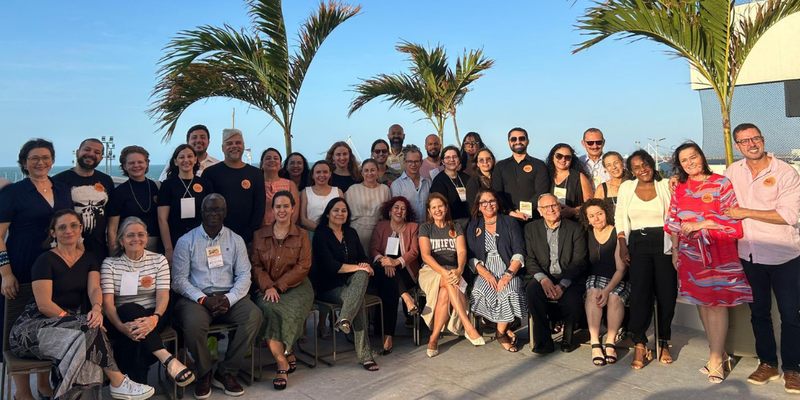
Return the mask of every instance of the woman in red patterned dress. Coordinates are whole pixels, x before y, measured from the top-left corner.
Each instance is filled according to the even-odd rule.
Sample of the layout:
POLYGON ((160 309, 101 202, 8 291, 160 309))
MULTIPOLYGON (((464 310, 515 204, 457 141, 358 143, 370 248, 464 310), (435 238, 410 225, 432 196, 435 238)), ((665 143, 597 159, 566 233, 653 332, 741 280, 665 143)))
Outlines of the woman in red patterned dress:
POLYGON ((724 346, 728 325, 728 307, 752 301, 752 293, 738 256, 736 241, 743 236, 741 222, 725 217, 723 213, 730 208, 738 206, 731 183, 727 178, 711 172, 703 152, 695 142, 685 142, 674 151, 673 162, 679 180, 672 197, 669 215, 664 230, 672 235, 673 263, 678 271, 681 296, 697 305, 707 334, 710 348, 710 361, 701 369, 711 383, 722 383, 725 370, 730 370, 730 357, 724 354, 724 346))

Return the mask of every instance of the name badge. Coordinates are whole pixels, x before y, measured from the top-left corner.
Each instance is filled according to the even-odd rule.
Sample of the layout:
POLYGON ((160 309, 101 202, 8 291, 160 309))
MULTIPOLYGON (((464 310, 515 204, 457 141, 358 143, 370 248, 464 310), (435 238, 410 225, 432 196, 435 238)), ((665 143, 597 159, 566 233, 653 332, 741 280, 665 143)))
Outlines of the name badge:
POLYGON ((602 179, 603 178, 599 176, 595 176, 593 177, 594 187, 596 187, 602 184, 603 183, 602 179))
POLYGON ((466 281, 463 277, 461 277, 458 286, 459 290, 463 293, 466 293, 466 290, 468 285, 466 281))
POLYGON ((558 201, 561 205, 565 205, 565 200, 567 193, 567 189, 565 188, 554 188, 554 190, 553 194, 557 197, 558 201))
POLYGON ((387 239, 387 243, 385 253, 388 256, 399 256, 399 246, 400 242, 399 238, 395 237, 390 237, 387 239))
POLYGON ((392 163, 394 164, 390 164, 390 167, 395 170, 399 170, 398 171, 402 169, 402 167, 400 163, 392 163))
POLYGON ((196 214, 195 205, 196 204, 194 198, 188 197, 190 198, 181 198, 180 205, 180 213, 181 219, 186 219, 195 218, 196 214))
POLYGON ((139 274, 137 270, 132 272, 122 272, 121 282, 120 287, 120 296, 128 296, 137 295, 138 293, 139 274))
POLYGON ((207 247, 206 249, 208 264, 209 268, 218 268, 223 267, 224 264, 220 246, 216 244, 216 246, 207 247))
POLYGON ((529 217, 533 217, 533 211, 532 202, 524 201, 520 201, 520 206, 519 211, 529 217))
POLYGON ((459 196, 461 202, 466 202, 467 198, 466 188, 464 187, 457 187, 457 192, 459 196))

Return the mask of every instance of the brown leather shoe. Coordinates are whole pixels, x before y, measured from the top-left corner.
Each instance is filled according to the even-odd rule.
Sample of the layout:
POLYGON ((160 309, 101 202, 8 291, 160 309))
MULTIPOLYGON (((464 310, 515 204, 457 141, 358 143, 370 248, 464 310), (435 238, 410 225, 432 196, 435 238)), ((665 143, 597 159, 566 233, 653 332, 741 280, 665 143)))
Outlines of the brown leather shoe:
POLYGON ((792 394, 800 394, 800 373, 795 371, 784 372, 785 390, 786 392, 792 394))
POLYGON ((211 383, 213 386, 218 388, 223 389, 225 394, 231 396, 241 396, 245 393, 243 388, 236 380, 234 376, 230 373, 222 374, 218 371, 214 373, 211 383))
POLYGON ((754 372, 748 377, 747 382, 752 384, 761 386, 766 384, 772 381, 779 379, 780 375, 780 371, 776 368, 769 365, 765 363, 760 363, 756 371, 754 372))
POLYGON ((211 386, 212 372, 210 371, 203 376, 197 378, 195 390, 194 397, 199 400, 207 399, 211 394, 211 386))

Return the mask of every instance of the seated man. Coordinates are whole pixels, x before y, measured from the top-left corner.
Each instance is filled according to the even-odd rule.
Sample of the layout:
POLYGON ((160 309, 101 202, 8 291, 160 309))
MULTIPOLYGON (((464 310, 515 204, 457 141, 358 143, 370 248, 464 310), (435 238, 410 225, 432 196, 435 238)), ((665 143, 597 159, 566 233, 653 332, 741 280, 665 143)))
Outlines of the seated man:
POLYGON ((561 219, 561 206, 553 194, 547 193, 539 196, 537 204, 539 213, 543 216, 542 220, 530 222, 525 228, 526 249, 527 255, 525 264, 528 270, 526 278, 526 293, 534 323, 533 328, 534 341, 533 352, 537 354, 546 354, 554 351, 547 310, 547 303, 552 300, 557 300, 564 323, 563 339, 561 345, 561 352, 571 352, 579 346, 572 337, 575 324, 582 314, 585 276, 584 271, 587 266, 587 247, 583 229, 577 222, 561 219))
POLYGON ((227 213, 225 198, 218 194, 211 194, 202 201, 202 225, 189 232, 179 239, 174 250, 172 270, 172 288, 181 296, 174 306, 175 322, 182 329, 186 346, 195 360, 197 381, 194 398, 205 399, 210 396, 212 384, 231 396, 241 396, 245 392, 235 378, 243 359, 250 349, 262 321, 262 312, 249 298, 248 293, 251 283, 251 268, 245 243, 241 237, 222 225, 227 213), (222 323, 238 325, 231 336, 224 360, 218 363, 217 371, 212 377, 212 357, 206 345, 209 325, 222 323))

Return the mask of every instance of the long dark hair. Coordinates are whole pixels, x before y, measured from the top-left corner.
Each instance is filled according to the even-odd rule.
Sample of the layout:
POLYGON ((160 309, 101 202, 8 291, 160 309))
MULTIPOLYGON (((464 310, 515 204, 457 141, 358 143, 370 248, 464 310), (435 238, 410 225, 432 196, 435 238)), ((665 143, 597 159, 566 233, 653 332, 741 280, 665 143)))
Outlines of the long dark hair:
MULTIPOLYGON (((167 178, 177 177, 179 174, 179 167, 175 163, 180 152, 186 149, 190 149, 196 158, 197 156, 195 149, 191 146, 187 144, 182 144, 177 146, 172 155, 170 161, 168 168, 167 174, 167 178)), ((193 167, 193 175, 196 175, 200 167, 200 163, 196 159, 196 161, 193 167)))
POLYGON ((288 171, 288 167, 289 161, 293 156, 298 156, 301 158, 303 166, 300 177, 300 184, 298 188, 299 191, 304 189, 306 186, 308 181, 308 177, 310 170, 308 161, 301 153, 297 152, 293 152, 288 155, 284 161, 282 169, 279 172, 279 176, 286 179, 290 179, 290 175, 288 171))
POLYGON ((637 157, 641 158, 644 163, 648 164, 653 171, 653 177, 654 181, 661 181, 662 177, 658 170, 656 170, 655 161, 651 155, 646 151, 641 149, 636 151, 629 156, 626 161, 626 167, 633 175, 632 165, 632 160, 637 157))
MULTIPOLYGON (((261 153, 259 165, 259 169, 264 170, 263 160, 267 153, 271 151, 275 152, 279 157, 282 161, 282 156, 280 152, 277 149, 270 147, 266 149, 261 153)), ((280 169, 278 173, 278 174, 280 178, 280 169)))
POLYGON ((546 161, 546 164, 552 180, 554 181, 556 176, 556 167, 553 159, 557 150, 564 148, 568 149, 572 156, 569 168, 570 170, 574 170, 579 173, 584 175, 590 182, 592 179, 587 172, 583 162, 577 157, 573 148, 569 144, 563 143, 558 143, 550 151, 546 161))
POLYGON ((348 203, 344 198, 340 197, 336 197, 328 202, 320 218, 318 223, 318 227, 328 227, 329 221, 329 214, 334 206, 339 202, 343 202, 345 204, 347 211, 347 216, 344 224, 343 225, 343 229, 349 227, 351 219, 351 210, 348 203))
POLYGON ((493 153, 490 149, 486 147, 482 147, 477 151, 471 167, 473 171, 473 175, 479 179, 482 186, 487 187, 491 187, 491 178, 483 174, 478 165, 478 159, 481 152, 488 152, 492 159, 493 160, 491 173, 493 173, 494 166, 495 166, 497 161, 493 153))
POLYGON ((472 205, 470 212, 471 217, 474 221, 482 217, 482 213, 480 210, 479 200, 483 194, 487 193, 492 195, 496 201, 497 205, 497 214, 500 215, 506 213, 503 203, 496 191, 489 187, 482 187, 477 193, 472 205))
POLYGON ((672 158, 671 163, 673 167, 673 171, 677 176, 680 183, 686 182, 688 178, 688 174, 681 165, 680 162, 679 156, 682 151, 689 149, 694 149, 702 159, 703 173, 710 176, 713 173, 710 168, 706 158, 701 148, 694 141, 687 141, 677 147, 674 152, 672 158))
POLYGON ((354 153, 348 143, 343 141, 338 141, 333 144, 326 153, 326 157, 325 159, 332 168, 331 173, 332 175, 336 167, 333 158, 336 149, 340 147, 346 148, 348 152, 348 162, 347 169, 352 179, 358 182, 362 181, 359 163, 356 161, 354 153))
MULTIPOLYGON (((320 160, 316 162, 315 162, 311 168, 307 180, 307 187, 309 186, 313 186, 315 185, 315 181, 313 176, 313 172, 317 166, 322 165, 327 166, 329 169, 331 176, 333 173, 333 168, 330 163, 329 163, 325 160, 320 160)), ((329 177, 328 185, 330 185, 330 180, 332 176, 329 177)))
MULTIPOLYGON (((464 143, 471 137, 477 142, 477 146, 476 146, 479 150, 485 147, 485 145, 482 140, 480 134, 476 132, 468 132, 464 137, 461 148, 459 152, 461 163, 461 171, 471 174, 470 166, 471 168, 469 157, 464 148, 464 143)), ((477 152, 474 154, 477 156, 477 152)))
POLYGON ((66 215, 71 215, 77 218, 78 222, 83 226, 83 222, 80 214, 79 214, 72 208, 68 208, 66 209, 62 209, 54 213, 49 224, 47 237, 42 244, 42 248, 49 249, 53 246, 56 241, 56 239, 51 232, 56 230, 56 226, 58 219, 66 215))

